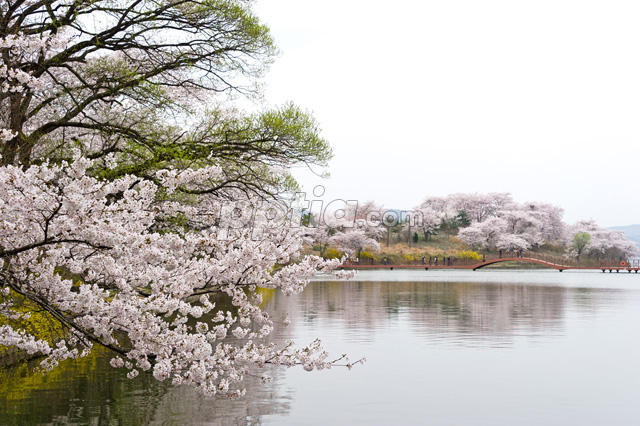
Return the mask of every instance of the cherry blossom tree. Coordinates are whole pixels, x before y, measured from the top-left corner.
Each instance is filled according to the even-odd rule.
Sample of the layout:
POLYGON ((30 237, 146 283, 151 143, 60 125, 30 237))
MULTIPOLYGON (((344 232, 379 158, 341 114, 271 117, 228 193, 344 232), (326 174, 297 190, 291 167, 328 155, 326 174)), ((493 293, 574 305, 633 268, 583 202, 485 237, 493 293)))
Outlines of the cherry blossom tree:
POLYGON ((258 94, 254 83, 271 61, 276 51, 269 31, 251 11, 251 0, 218 1, 178 0, 152 2, 43 0, 3 0, 0 24, 0 79, 0 128, 2 164, 39 162, 44 158, 57 161, 71 158, 71 149, 80 147, 107 178, 133 175, 153 181, 156 170, 169 167, 182 168, 215 165, 224 168, 216 187, 200 187, 191 191, 223 193, 239 191, 272 198, 283 191, 295 189, 295 183, 285 169, 294 164, 326 165, 332 150, 319 134, 319 127, 311 116, 292 104, 247 115, 229 105, 225 99, 233 94, 258 94), (106 165, 118 164, 105 173, 106 165))
POLYGON ((487 219, 492 217, 496 217, 499 211, 507 209, 513 202, 509 193, 467 194, 457 193, 459 194, 453 194, 447 197, 447 204, 449 208, 456 212, 464 211, 469 219, 476 222, 482 222, 487 219))
POLYGON ((344 232, 338 233, 331 238, 331 243, 336 246, 342 251, 350 255, 359 258, 363 249, 368 248, 378 252, 380 249, 379 243, 374 239, 368 236, 364 230, 360 229, 351 229, 344 232))
POLYGON ((626 258, 638 254, 638 247, 626 238, 622 232, 600 228, 594 221, 581 221, 569 227, 562 221, 563 209, 547 203, 537 202, 516 203, 509 194, 503 193, 477 194, 453 194, 446 197, 428 197, 417 210, 424 210, 423 217, 437 216, 441 222, 440 228, 446 230, 455 227, 457 217, 463 214, 472 221, 468 226, 462 226, 458 234, 459 239, 476 248, 511 250, 536 248, 549 244, 559 244, 571 249, 578 258, 584 251, 589 257, 626 258), (578 245, 574 239, 575 235, 580 235, 578 245), (588 242, 584 236, 589 235, 588 242))
POLYGON ((567 245, 573 248, 577 258, 584 252, 593 257, 618 258, 623 259, 634 256, 638 254, 638 247, 631 241, 626 238, 623 232, 619 231, 602 228, 592 220, 582 220, 571 226, 567 233, 567 245), (589 236, 587 239, 585 235, 589 236))
MULTIPOLYGON (((543 226, 543 221, 535 214, 527 210, 516 209, 499 212, 499 216, 507 222, 507 226, 506 233, 519 238, 511 241, 523 241, 527 244, 521 245, 517 248, 528 248, 532 246, 540 246, 544 241, 542 232, 543 226)), ((508 247, 500 247, 505 249, 508 247)))
POLYGON ((303 228, 305 237, 306 237, 307 241, 306 240, 307 245, 317 246, 320 250, 320 256, 323 257, 327 249, 330 245, 332 236, 337 232, 334 228, 329 227, 322 223, 318 223, 313 226, 308 226, 303 228))
POLYGON ((539 222, 526 211, 518 210, 499 212, 500 217, 491 218, 481 222, 477 222, 459 231, 458 238, 471 246, 486 249, 499 249, 510 251, 529 248, 542 243, 542 239, 538 230, 539 222))
POLYGON ((506 242, 506 240, 501 239, 508 227, 508 223, 503 218, 491 218, 481 222, 476 222, 469 226, 459 231, 458 238, 470 246, 476 248, 485 249, 495 248, 499 246, 499 242, 506 242))
POLYGON ((382 237, 384 233, 383 221, 386 210, 383 206, 376 203, 375 201, 370 200, 362 203, 355 203, 348 206, 346 213, 346 217, 348 220, 353 222, 355 228, 363 231, 369 238, 378 239, 382 237))
POLYGON ((520 208, 523 210, 528 212, 539 221, 539 231, 544 241, 548 243, 554 243, 561 242, 565 233, 566 225, 563 221, 562 218, 564 211, 561 207, 555 206, 551 204, 540 202, 525 202, 520 208))
POLYGON ((3 57, 2 73, 5 77, 2 90, 5 127, 14 135, 2 148, 3 164, 13 163, 17 158, 24 164, 28 163, 37 145, 49 143, 65 129, 75 136, 83 134, 102 135, 109 133, 143 142, 151 136, 130 128, 129 123, 118 121, 107 111, 136 116, 141 105, 157 106, 175 104, 180 96, 202 90, 220 92, 238 87, 230 77, 234 74, 259 75, 275 51, 268 29, 258 22, 245 1, 205 2, 179 0, 163 2, 85 1, 54 0, 42 1, 4 0, 0 34, 3 57), (172 97, 170 93, 173 88, 182 89, 172 97))
POLYGON ((506 234, 499 235, 496 240, 496 247, 505 251, 510 252, 516 251, 522 249, 527 249, 531 247, 530 243, 521 235, 508 233, 504 233, 506 234))
POLYGON ((417 229, 423 232, 426 241, 428 241, 431 236, 436 235, 441 223, 441 221, 436 211, 430 205, 422 205, 415 208, 407 214, 407 221, 412 225, 414 229, 417 229))
POLYGON ((419 209, 428 208, 438 213, 442 212, 447 210, 449 205, 449 201, 447 197, 428 197, 420 204, 419 209))
POLYGON ((561 220, 562 210, 551 205, 540 203, 526 203, 521 205, 512 201, 508 194, 489 194, 485 196, 477 193, 468 198, 456 193, 455 199, 460 206, 476 218, 475 223, 461 231, 461 238, 478 245, 477 239, 479 238, 485 248, 491 247, 508 251, 541 246, 548 240, 557 240, 563 231, 563 224, 561 220), (491 230, 479 224, 484 222, 476 220, 483 217, 496 218, 502 219, 498 221, 487 219, 496 227, 491 230))
POLYGON ((440 219, 439 228, 446 231, 448 236, 453 232, 470 225, 474 222, 481 222, 492 217, 497 217, 499 212, 503 210, 510 209, 514 204, 510 195, 506 193, 470 194, 457 193, 444 197, 428 197, 419 207, 419 209, 430 209, 434 211, 440 219))
POLYGON ((194 386, 202 392, 234 397, 243 395, 240 383, 246 374, 259 374, 264 364, 301 365, 307 370, 327 368, 334 364, 316 341, 298 350, 291 345, 277 347, 267 339, 276 323, 260 307, 258 288, 280 288, 286 295, 301 291, 312 274, 331 271, 337 264, 313 256, 301 257, 302 233, 281 194, 296 187, 287 170, 298 164, 325 166, 332 153, 313 118, 293 104, 248 115, 217 101, 223 92, 247 93, 275 51, 268 31, 251 12, 249 0, 140 2, 44 0, 4 0, 0 5, 0 156, 0 345, 16 347, 30 354, 46 355, 40 366, 46 372, 65 359, 86 355, 97 344, 113 351, 112 366, 127 369, 129 378, 150 370, 156 379, 194 386), (25 303, 54 321, 66 332, 63 340, 39 338, 27 331, 30 314, 25 303), (217 307, 215 301, 222 296, 230 303, 217 307))
MULTIPOLYGON (((224 236, 211 213, 215 206, 205 203, 191 206, 170 202, 158 208, 156 184, 129 176, 106 182, 87 175, 92 161, 82 157, 78 151, 73 163, 54 166, 47 163, 25 169, 9 165, 0 168, 0 255, 4 265, 0 271, 1 293, 0 314, 10 320, 3 325, 0 344, 15 346, 28 352, 46 354, 41 368, 49 371, 61 360, 85 355, 97 343, 114 352, 112 366, 129 369, 129 377, 135 377, 141 371, 151 370, 156 379, 193 385, 206 394, 242 395, 242 390, 231 386, 251 372, 250 367, 270 363, 288 365, 302 364, 305 369, 325 368, 331 365, 317 341, 300 350, 261 342, 273 329, 273 320, 259 308, 261 298, 255 288, 279 288, 287 294, 301 291, 307 278, 319 271, 329 271, 337 262, 323 262, 317 257, 299 258, 301 240, 295 229, 272 225, 264 217, 252 225, 266 228, 260 239, 254 239, 253 229, 236 229, 232 237, 224 236), (58 321, 67 331, 67 339, 56 342, 35 339, 19 327, 29 315, 13 308, 22 297, 32 301, 58 321), (195 221, 208 224, 208 228, 180 233, 154 232, 150 230, 156 218, 176 211, 195 221), (236 312, 216 308, 209 295, 216 293, 227 295, 236 312), (275 265, 285 265, 274 273, 275 265), (224 341, 233 335, 233 342, 224 341)), ((187 180, 192 183, 215 178, 221 170, 211 168, 196 170, 187 180)), ((158 175, 168 189, 184 182, 185 177, 165 172, 158 175)))

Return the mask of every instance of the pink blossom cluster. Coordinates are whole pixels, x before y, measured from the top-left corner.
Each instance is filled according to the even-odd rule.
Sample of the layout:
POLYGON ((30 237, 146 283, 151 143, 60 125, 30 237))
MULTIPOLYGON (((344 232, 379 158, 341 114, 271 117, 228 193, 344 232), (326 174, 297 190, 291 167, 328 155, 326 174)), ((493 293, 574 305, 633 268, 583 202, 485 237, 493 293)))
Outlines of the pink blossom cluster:
POLYGON ((66 46, 68 42, 68 38, 62 32, 53 34, 49 33, 32 35, 16 34, 10 34, 0 39, 0 51, 4 52, 5 60, 0 65, 0 93, 22 92, 26 90, 41 89, 45 88, 45 79, 36 77, 24 69, 26 63, 49 59, 66 46))
MULTIPOLYGON (((67 330, 68 338, 54 343, 38 340, 22 330, 6 325, 1 328, 0 344, 11 345, 31 353, 39 352, 47 356, 41 364, 43 370, 54 368, 61 360, 86 355, 96 343, 114 350, 113 367, 127 369, 131 379, 143 371, 151 371, 156 379, 191 385, 208 395, 243 396, 238 384, 250 370, 267 364, 300 365, 307 370, 328 368, 338 360, 329 361, 318 340, 299 350, 290 345, 279 348, 267 339, 275 323, 260 307, 262 300, 256 288, 280 288, 286 295, 303 291, 309 277, 321 272, 329 273, 340 262, 299 255, 302 244, 300 230, 284 226, 272 228, 257 240, 250 230, 236 228, 233 238, 218 238, 218 227, 207 209, 217 200, 210 194, 201 202, 189 204, 158 200, 158 185, 130 176, 106 182, 87 173, 93 163, 77 150, 71 163, 33 165, 26 169, 9 165, 0 168, 0 284, 0 315, 16 315, 14 302, 21 297, 36 302, 67 330), (154 232, 154 222, 178 214, 200 226, 183 232, 154 232), (217 309, 212 294, 222 294, 231 301, 234 310, 217 309)), ((179 185, 215 180, 220 172, 215 166, 178 172, 171 170, 158 171, 157 175, 169 189, 179 185)))
POLYGON ((637 246, 628 240, 622 232, 603 229, 592 221, 580 221, 573 225, 565 224, 562 219, 563 209, 557 206, 541 202, 516 203, 508 193, 476 194, 453 194, 446 197, 429 197, 415 210, 421 213, 422 225, 426 229, 430 227, 435 230, 442 223, 462 212, 469 218, 470 222, 467 226, 461 226, 457 237, 472 247, 483 249, 500 249, 508 251, 537 247, 547 244, 565 244, 570 250, 572 237, 579 232, 586 232, 592 237, 587 251, 597 254, 604 254, 608 252, 612 256, 634 256, 638 251, 637 246))
MULTIPOLYGON (((597 257, 608 254, 612 257, 618 255, 629 257, 637 255, 640 251, 637 245, 626 238, 625 234, 621 231, 602 228, 592 220, 581 220, 568 228, 566 235, 567 244, 570 245, 574 235, 578 233, 587 233, 590 237, 589 242, 583 250, 588 254, 597 257)), ((570 254, 576 255, 575 251, 570 254)))

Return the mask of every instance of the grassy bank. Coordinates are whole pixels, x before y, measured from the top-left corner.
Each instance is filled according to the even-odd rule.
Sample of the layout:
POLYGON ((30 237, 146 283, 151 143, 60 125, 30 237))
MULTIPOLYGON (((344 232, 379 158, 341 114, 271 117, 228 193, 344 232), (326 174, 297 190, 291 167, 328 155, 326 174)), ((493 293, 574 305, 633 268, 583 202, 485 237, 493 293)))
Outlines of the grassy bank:
MULTIPOLYGON (((397 237, 392 237, 389 246, 384 239, 380 242, 380 251, 376 252, 364 249, 360 255, 362 262, 372 258, 376 262, 381 262, 384 257, 393 263, 409 263, 421 260, 423 256, 427 258, 437 258, 447 257, 468 259, 469 258, 482 259, 481 254, 471 250, 463 243, 454 236, 439 235, 431 237, 428 242, 421 239, 417 242, 408 243, 404 241, 398 241, 397 237)), ((328 258, 340 258, 346 254, 333 248, 328 248, 323 255, 328 258)), ((308 248, 304 253, 319 255, 321 254, 319 246, 312 248, 308 248)))
MULTIPOLYGON (((464 243, 454 236, 442 235, 431 236, 427 242, 422 235, 418 241, 409 243, 404 238, 401 242, 395 234, 391 236, 389 246, 384 238, 380 242, 380 251, 376 252, 364 249, 360 255, 360 260, 365 263, 371 259, 380 264, 385 257, 391 263, 397 264, 419 262, 424 257, 438 258, 449 257, 457 259, 482 259, 483 251, 473 251, 464 243)), ((487 266, 487 268, 498 269, 544 269, 544 266, 526 262, 505 262, 487 266)), ((535 252, 559 256, 564 255, 564 247, 556 246, 545 246, 545 250, 535 252)), ((340 258, 346 254, 334 248, 325 249, 324 256, 328 258, 340 258)), ((304 253, 320 255, 320 247, 308 248, 304 253)))

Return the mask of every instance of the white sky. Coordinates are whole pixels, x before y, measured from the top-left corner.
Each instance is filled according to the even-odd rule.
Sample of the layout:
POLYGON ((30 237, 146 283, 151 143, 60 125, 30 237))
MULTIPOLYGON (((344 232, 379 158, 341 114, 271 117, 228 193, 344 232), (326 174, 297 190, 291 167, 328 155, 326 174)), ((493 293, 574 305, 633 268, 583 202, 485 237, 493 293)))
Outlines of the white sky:
POLYGON ((290 100, 314 113, 336 154, 329 167, 331 178, 325 181, 308 173, 296 173, 309 195, 317 184, 326 187, 324 199, 375 200, 389 208, 410 209, 426 197, 461 192, 510 192, 516 201, 544 201, 564 207, 566 222, 592 218, 603 226, 640 224, 640 5, 639 1, 540 0, 534 1, 502 0, 401 0, 391 1, 359 0, 259 0, 254 8, 258 16, 269 26, 282 53, 265 78, 267 99, 273 105, 290 100))

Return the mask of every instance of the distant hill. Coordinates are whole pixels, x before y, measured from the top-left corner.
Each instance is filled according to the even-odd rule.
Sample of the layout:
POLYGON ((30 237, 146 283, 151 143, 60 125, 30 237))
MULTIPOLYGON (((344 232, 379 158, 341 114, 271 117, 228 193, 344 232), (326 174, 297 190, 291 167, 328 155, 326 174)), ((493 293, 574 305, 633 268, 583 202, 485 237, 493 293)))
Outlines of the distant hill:
POLYGON ((640 224, 634 224, 636 225, 620 226, 611 227, 608 229, 623 231, 628 239, 634 241, 640 246, 640 224))

